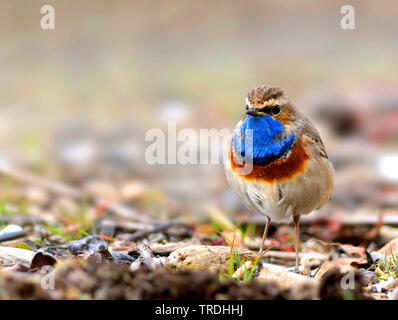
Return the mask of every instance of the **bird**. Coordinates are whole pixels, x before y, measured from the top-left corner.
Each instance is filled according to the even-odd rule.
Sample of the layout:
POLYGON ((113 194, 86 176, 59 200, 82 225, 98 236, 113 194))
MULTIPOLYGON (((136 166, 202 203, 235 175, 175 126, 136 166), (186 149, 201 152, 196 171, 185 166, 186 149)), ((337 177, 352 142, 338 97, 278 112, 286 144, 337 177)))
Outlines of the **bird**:
POLYGON ((265 215, 267 219, 259 252, 262 253, 271 221, 278 223, 295 223, 295 252, 296 272, 299 265, 299 241, 300 235, 299 222, 301 215, 308 214, 324 205, 332 195, 334 183, 334 169, 332 164, 329 160, 323 143, 318 131, 309 118, 302 113, 293 103, 281 88, 275 86, 261 85, 250 91, 246 97, 243 116, 234 129, 224 157, 224 169, 227 182, 245 205, 250 209, 265 215))

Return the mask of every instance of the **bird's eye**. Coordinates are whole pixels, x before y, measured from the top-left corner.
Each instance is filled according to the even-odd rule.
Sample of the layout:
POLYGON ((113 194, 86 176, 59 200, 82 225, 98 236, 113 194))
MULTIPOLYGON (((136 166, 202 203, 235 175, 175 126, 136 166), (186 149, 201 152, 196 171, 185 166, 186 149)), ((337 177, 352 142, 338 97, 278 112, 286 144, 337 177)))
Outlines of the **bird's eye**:
POLYGON ((273 107, 272 110, 272 114, 276 115, 279 114, 280 110, 280 106, 278 105, 277 105, 273 107))

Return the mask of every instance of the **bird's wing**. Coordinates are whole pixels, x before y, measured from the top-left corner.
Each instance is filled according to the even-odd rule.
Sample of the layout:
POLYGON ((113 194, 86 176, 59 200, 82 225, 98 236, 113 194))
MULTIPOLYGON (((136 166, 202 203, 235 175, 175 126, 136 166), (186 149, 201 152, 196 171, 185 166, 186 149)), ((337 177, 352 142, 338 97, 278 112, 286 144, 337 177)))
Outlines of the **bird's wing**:
POLYGON ((320 136, 318 131, 317 130, 309 120, 308 120, 304 126, 302 130, 302 135, 304 142, 305 143, 310 145, 314 147, 317 152, 323 157, 327 159, 328 159, 328 156, 326 152, 325 147, 320 136))

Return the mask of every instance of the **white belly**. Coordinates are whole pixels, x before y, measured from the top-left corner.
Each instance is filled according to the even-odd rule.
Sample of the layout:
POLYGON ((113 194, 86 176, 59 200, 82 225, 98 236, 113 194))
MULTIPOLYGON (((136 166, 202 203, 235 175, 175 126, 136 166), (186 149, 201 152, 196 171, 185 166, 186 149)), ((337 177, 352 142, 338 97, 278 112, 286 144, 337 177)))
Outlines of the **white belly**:
POLYGON ((225 160, 225 171, 228 182, 232 188, 248 208, 259 212, 269 217, 276 222, 290 222, 294 215, 298 215, 307 214, 318 208, 328 201, 333 188, 333 179, 334 169, 330 162, 325 158, 319 158, 315 159, 311 158, 304 172, 297 175, 293 178, 289 180, 284 180, 278 183, 269 183, 262 180, 246 180, 232 171, 230 160, 225 160))

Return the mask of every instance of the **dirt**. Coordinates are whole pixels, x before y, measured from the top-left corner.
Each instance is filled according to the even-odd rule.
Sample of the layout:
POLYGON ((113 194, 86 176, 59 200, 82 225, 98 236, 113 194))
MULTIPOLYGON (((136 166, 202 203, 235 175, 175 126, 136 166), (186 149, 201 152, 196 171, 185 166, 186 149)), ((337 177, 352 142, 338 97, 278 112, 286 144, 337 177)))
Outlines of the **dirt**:
POLYGON ((228 279, 220 280, 218 274, 196 271, 171 272, 164 268, 159 268, 152 270, 144 266, 133 272, 129 271, 129 266, 122 264, 102 263, 98 264, 91 260, 71 259, 59 263, 55 268, 54 290, 43 290, 40 284, 44 280, 38 273, 12 272, 1 272, 0 277, 0 299, 153 299, 228 299, 232 300, 241 299, 259 299, 264 300, 287 299, 345 299, 352 297, 356 299, 369 299, 362 291, 364 284, 359 276, 355 284, 355 289, 344 293, 339 286, 342 275, 337 272, 332 273, 323 281, 318 295, 311 295, 304 288, 300 291, 279 288, 275 283, 263 283, 259 281, 239 282, 228 279))

